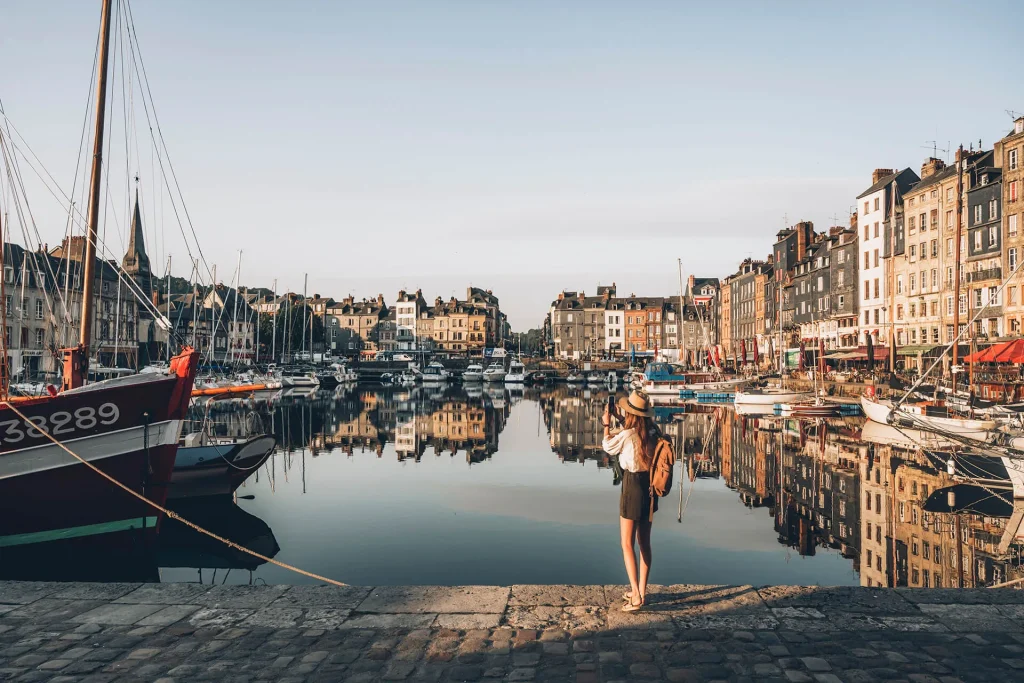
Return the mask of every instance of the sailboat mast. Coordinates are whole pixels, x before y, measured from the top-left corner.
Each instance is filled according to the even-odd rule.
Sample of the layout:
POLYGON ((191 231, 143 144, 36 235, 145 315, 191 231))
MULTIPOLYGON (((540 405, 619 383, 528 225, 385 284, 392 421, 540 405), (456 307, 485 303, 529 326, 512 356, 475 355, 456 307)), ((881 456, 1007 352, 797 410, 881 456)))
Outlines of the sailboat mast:
MULTIPOLYGON (((952 366, 957 366, 959 359, 959 338, 960 285, 962 226, 962 218, 963 170, 962 166, 963 148, 962 143, 957 151, 956 166, 957 175, 956 196, 956 229, 955 246, 954 289, 953 330, 952 366)), ((954 391, 956 384, 956 379, 954 374, 953 379, 954 391)))
MULTIPOLYGON (((304 274, 303 301, 301 326, 302 328, 302 338, 300 346, 300 352, 305 350, 306 335, 305 318, 307 303, 308 279, 308 274, 304 274)), ((309 361, 312 362, 312 355, 310 355, 309 361)))
POLYGON ((681 258, 677 258, 678 267, 679 289, 679 305, 678 326, 680 354, 679 361, 684 363, 686 359, 686 354, 684 330, 685 310, 681 258))
POLYGON ((239 250, 234 291, 233 294, 233 312, 231 333, 229 335, 229 343, 230 347, 229 356, 229 362, 234 362, 236 354, 234 345, 235 341, 231 337, 237 334, 238 299, 241 285, 240 281, 242 250, 239 250))
MULTIPOLYGON (((166 290, 167 320, 170 321, 171 311, 171 306, 170 302, 171 294, 171 267, 172 259, 170 254, 168 254, 167 265, 167 288, 166 290)), ((168 328, 167 337, 167 353, 166 358, 169 364, 171 357, 171 342, 172 332, 171 328, 168 328)))
MULTIPOLYGON (((276 310, 273 312, 272 325, 272 345, 271 362, 276 362, 276 335, 277 319, 279 316, 280 311, 276 310)), ((276 292, 277 288, 277 279, 275 279, 273 285, 273 298, 272 303, 276 308, 277 298, 276 292)))
POLYGON ((87 377, 89 356, 88 349, 92 335, 94 304, 93 300, 94 276, 100 204, 103 140, 104 136, 110 33, 110 24, 112 0, 103 0, 100 31, 101 35, 100 48, 97 63, 97 80, 95 102, 95 120, 94 143, 90 183, 90 194, 88 218, 88 232, 83 257, 83 289, 81 309, 80 346, 82 353, 82 376, 87 377))
POLYGON ((2 306, 2 318, 0 330, 0 398, 6 400, 8 395, 9 381, 8 342, 6 331, 8 311, 5 286, 6 274, 2 272, 6 262, 4 257, 7 250, 3 233, 3 221, 0 217, 0 306, 2 306))
POLYGON ((896 200, 897 182, 895 178, 891 184, 890 217, 891 226, 890 235, 890 257, 887 261, 887 267, 889 274, 887 286, 889 290, 889 308, 887 316, 889 325, 889 373, 895 374, 896 337, 894 329, 895 313, 895 251, 897 238, 896 233, 896 200))

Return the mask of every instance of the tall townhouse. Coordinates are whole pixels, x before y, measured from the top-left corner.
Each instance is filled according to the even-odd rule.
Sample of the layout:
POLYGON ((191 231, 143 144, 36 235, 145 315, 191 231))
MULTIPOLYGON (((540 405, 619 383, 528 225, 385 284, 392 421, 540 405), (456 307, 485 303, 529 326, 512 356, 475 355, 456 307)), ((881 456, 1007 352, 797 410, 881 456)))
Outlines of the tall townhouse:
POLYGON ((605 343, 604 348, 606 356, 613 357, 621 356, 624 349, 624 303, 621 299, 611 298, 604 312, 605 316, 605 343))
POLYGON ((838 226, 831 229, 828 238, 830 246, 829 270, 830 290, 829 294, 831 301, 829 308, 830 320, 833 324, 838 348, 857 348, 858 286, 859 241, 855 214, 851 221, 851 227, 845 228, 838 226))
POLYGON ((721 280, 720 287, 720 303, 718 308, 716 317, 719 334, 719 342, 726 357, 732 356, 732 325, 731 296, 731 275, 721 280))
MULTIPOLYGON (((952 280, 953 238, 942 224, 946 209, 946 199, 942 188, 955 183, 956 167, 946 167, 942 159, 928 158, 922 166, 920 180, 903 195, 903 222, 905 234, 903 253, 894 255, 892 263, 893 290, 891 294, 896 345, 904 348, 896 353, 906 357, 911 365, 919 363, 918 355, 941 343, 947 312, 952 313, 952 298, 947 299, 945 292, 952 280)), ((956 190, 952 187, 951 199, 956 190)))
POLYGON ((996 162, 1002 169, 1002 204, 1003 220, 1004 278, 1011 278, 1006 287, 1003 304, 1004 316, 1004 334, 1019 336, 1021 332, 1021 321, 1024 316, 1024 272, 1014 273, 1024 256, 1024 225, 1024 197, 1024 116, 1015 120, 1012 131, 995 145, 996 162))
POLYGON ((896 210, 902 202, 902 196, 921 178, 908 168, 898 172, 888 169, 874 169, 871 186, 857 197, 858 225, 860 232, 861 263, 858 276, 860 297, 859 306, 861 313, 859 341, 865 344, 867 336, 871 335, 875 343, 884 342, 888 338, 886 327, 890 322, 887 313, 888 290, 885 259, 889 256, 902 254, 902 236, 896 221, 896 210))
POLYGON ((1002 337, 1003 314, 1000 290, 1002 283, 1002 189, 1001 168, 991 165, 992 153, 988 152, 969 172, 970 188, 967 192, 967 249, 965 265, 968 293, 967 306, 968 310, 967 321, 973 321, 973 333, 976 337, 991 340, 1002 337))
POLYGON ((721 303, 719 295, 721 284, 718 278, 700 278, 690 275, 687 281, 683 299, 694 308, 693 313, 695 317, 694 326, 692 331, 689 326, 684 330, 683 342, 686 348, 692 348, 711 346, 720 343, 721 336, 719 326, 719 310, 721 303))
POLYGON ((402 350, 413 350, 419 348, 418 342, 419 338, 418 321, 421 313, 426 310, 427 305, 422 295, 422 289, 415 292, 408 292, 400 290, 395 304, 396 322, 396 333, 397 349, 402 350))
MULTIPOLYGON (((777 326, 781 324, 784 348, 799 341, 799 326, 794 324, 793 319, 795 314, 793 288, 791 283, 796 263, 802 261, 806 256, 808 246, 813 242, 815 235, 812 222, 802 221, 792 227, 779 231, 773 249, 773 266, 775 279, 776 315, 777 326)), ((780 331, 776 330, 776 336, 780 331)))
POLYGON ((796 264, 793 282, 794 312, 794 323, 800 326, 801 339, 817 344, 819 340, 824 341, 826 348, 832 349, 837 347, 837 337, 835 328, 830 319, 831 298, 830 293, 830 264, 829 241, 824 234, 816 235, 815 240, 808 249, 806 258, 796 264))

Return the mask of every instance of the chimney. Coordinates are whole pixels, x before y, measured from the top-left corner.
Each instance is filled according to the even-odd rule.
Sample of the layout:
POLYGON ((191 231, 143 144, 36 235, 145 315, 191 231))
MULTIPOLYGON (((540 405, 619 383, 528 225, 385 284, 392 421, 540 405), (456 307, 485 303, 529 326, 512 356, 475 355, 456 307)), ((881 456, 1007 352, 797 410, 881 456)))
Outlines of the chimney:
POLYGON ((931 157, 922 164, 920 177, 923 179, 927 178, 945 169, 946 165, 941 159, 931 157))
POLYGON ((850 217, 850 228, 857 232, 858 228, 858 211, 853 211, 850 217))
POLYGON ((406 295, 406 291, 403 289, 401 289, 398 294, 398 300, 402 300, 404 299, 406 295))
POLYGON ((435 299, 435 306, 439 308, 442 304, 442 298, 438 295, 435 299))
POLYGON ((690 291, 691 294, 695 293, 693 291, 695 287, 695 277, 692 273, 688 278, 688 287, 690 291))
POLYGON ((585 292, 581 290, 578 295, 578 301, 583 302, 585 298, 585 292))
POLYGON ((893 169, 878 168, 873 171, 872 178, 872 184, 876 183, 881 179, 888 176, 892 175, 894 173, 893 169))
POLYGON ((813 233, 813 223, 807 221, 803 221, 796 224, 797 240, 796 262, 805 259, 810 235, 813 233))
POLYGON ((379 293, 377 298, 377 302, 379 305, 383 305, 385 303, 384 300, 382 293, 379 293))
POLYGON ((565 296, 565 295, 564 291, 558 294, 557 300, 560 301, 564 300, 565 296))

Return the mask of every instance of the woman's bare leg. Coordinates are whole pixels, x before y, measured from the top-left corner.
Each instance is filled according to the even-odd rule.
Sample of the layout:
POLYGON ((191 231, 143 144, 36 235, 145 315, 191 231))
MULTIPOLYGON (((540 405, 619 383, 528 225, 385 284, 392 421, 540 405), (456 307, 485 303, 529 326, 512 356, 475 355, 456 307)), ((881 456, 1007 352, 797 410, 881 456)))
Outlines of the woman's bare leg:
POLYGON ((642 593, 638 584, 637 573, 637 561, 634 544, 637 533, 637 522, 620 517, 620 533, 623 556, 627 574, 631 588, 632 604, 639 604, 642 593))
POLYGON ((649 575, 653 556, 651 544, 651 537, 652 523, 648 521, 641 521, 636 523, 636 534, 640 552, 639 579, 639 592, 641 599, 645 599, 649 575))

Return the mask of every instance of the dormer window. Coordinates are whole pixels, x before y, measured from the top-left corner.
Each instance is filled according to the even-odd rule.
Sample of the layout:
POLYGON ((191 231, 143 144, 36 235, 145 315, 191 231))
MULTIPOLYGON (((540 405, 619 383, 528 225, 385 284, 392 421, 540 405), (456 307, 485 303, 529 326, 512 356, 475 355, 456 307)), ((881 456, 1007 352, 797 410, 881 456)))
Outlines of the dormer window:
POLYGON ((987 185, 988 183, 988 174, 982 174, 981 179, 981 184, 983 185, 987 185))
POLYGON ((1014 131, 1016 135, 1024 132, 1024 118, 1020 118, 1015 121, 1014 131))

